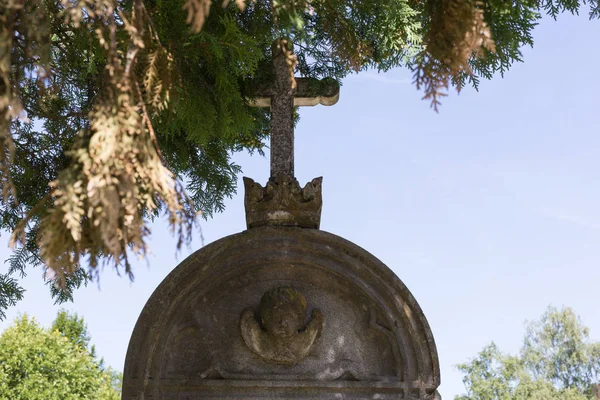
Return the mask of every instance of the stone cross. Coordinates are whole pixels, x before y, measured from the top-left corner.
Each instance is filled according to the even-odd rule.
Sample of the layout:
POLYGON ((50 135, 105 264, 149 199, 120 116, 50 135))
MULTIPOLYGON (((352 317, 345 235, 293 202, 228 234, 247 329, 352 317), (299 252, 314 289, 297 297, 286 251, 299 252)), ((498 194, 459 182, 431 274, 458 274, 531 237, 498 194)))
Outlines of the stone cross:
POLYGON ((319 230, 322 201, 321 178, 315 178, 302 189, 293 174, 293 106, 322 104, 331 105, 337 101, 340 86, 332 82, 298 78, 294 87, 284 51, 277 46, 274 53, 275 81, 260 89, 255 82, 254 106, 271 107, 273 126, 271 142, 272 175, 265 187, 245 177, 247 231, 221 239, 199 250, 173 270, 153 293, 141 313, 131 337, 123 371, 122 400, 242 399, 265 400, 281 399, 296 400, 346 399, 361 400, 441 400, 437 388, 440 384, 439 360, 432 332, 422 311, 408 289, 392 271, 364 249, 338 236, 319 230))
POLYGON ((314 106, 318 104, 329 105, 335 104, 339 98, 339 85, 334 79, 295 78, 295 88, 292 81, 289 67, 284 46, 288 45, 287 41, 279 39, 274 42, 272 47, 274 75, 274 82, 270 85, 264 85, 253 88, 250 105, 256 107, 270 107, 271 113, 271 144, 270 148, 271 160, 271 177, 284 176, 294 177, 294 106, 314 106))

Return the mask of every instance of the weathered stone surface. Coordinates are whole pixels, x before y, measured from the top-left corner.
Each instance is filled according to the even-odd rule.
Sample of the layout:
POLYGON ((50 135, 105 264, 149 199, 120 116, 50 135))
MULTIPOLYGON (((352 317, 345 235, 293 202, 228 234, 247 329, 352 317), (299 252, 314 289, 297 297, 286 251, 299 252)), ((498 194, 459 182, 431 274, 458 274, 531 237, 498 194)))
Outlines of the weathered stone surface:
POLYGON ((291 83, 291 78, 286 58, 281 48, 283 41, 277 40, 273 46, 273 61, 275 76, 275 80, 274 84, 275 92, 271 99, 270 110, 271 108, 271 143, 270 150, 271 176, 283 175, 294 176, 294 119, 293 115, 294 105, 294 89, 291 83))
POLYGON ((271 177, 264 187, 250 178, 244 177, 245 193, 245 205, 247 228, 253 228, 263 226, 287 226, 319 229, 320 224, 322 201, 322 178, 316 178, 301 188, 297 180, 293 177, 285 175, 271 177))
POLYGON ((323 316, 319 309, 312 310, 310 321, 305 326, 304 322, 306 317, 306 300, 299 292, 291 288, 275 288, 266 292, 261 299, 259 310, 259 319, 256 318, 254 310, 250 308, 243 312, 241 320, 241 333, 248 348, 267 362, 286 365, 294 365, 306 357, 310 352, 323 327, 323 316))
POLYGON ((435 399, 440 378, 436 347, 428 324, 416 301, 402 282, 382 263, 363 249, 335 235, 312 229, 266 226, 224 238, 196 252, 174 269, 153 294, 139 317, 130 342, 124 370, 123 400, 260 399, 290 398, 397 399, 435 399), (313 338, 290 346, 304 349, 300 357, 293 356, 285 362, 261 354, 282 346, 278 340, 294 341, 305 332, 313 333, 313 338), (260 334, 270 334, 257 349, 244 338, 244 329, 260 334), (290 289, 291 301, 281 300, 278 295, 260 304, 264 294, 290 289), (244 318, 253 318, 258 326, 244 328, 244 318), (286 312, 274 312, 278 303, 286 312))
MULTIPOLYGON (((339 101, 340 89, 339 83, 334 78, 325 78, 321 79, 306 77, 295 77, 296 87, 294 91, 293 105, 297 107, 322 105, 327 106, 335 105, 339 101)), ((249 88, 250 96, 247 100, 252 107, 271 107, 272 101, 272 97, 275 93, 275 87, 271 84, 264 84, 257 84, 249 88)))
POLYGON ((248 88, 250 93, 249 105, 257 107, 271 107, 271 140, 270 153, 271 173, 272 177, 283 175, 294 177, 294 106, 313 106, 318 104, 331 105, 337 103, 339 96, 339 83, 333 79, 294 78, 292 74, 294 64, 288 56, 292 54, 283 49, 288 48, 291 52, 291 41, 278 39, 272 45, 273 71, 273 82, 256 84, 248 88))

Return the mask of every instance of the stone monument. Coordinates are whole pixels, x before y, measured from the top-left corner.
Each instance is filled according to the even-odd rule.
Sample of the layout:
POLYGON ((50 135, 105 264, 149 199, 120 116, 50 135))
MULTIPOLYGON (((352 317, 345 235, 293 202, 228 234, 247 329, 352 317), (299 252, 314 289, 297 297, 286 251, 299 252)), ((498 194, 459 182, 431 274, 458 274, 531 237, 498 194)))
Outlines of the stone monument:
POLYGON ((335 104, 339 94, 339 85, 297 78, 296 88, 291 85, 281 41, 274 44, 275 86, 257 91, 254 106, 271 106, 273 129, 271 143, 271 178, 265 187, 245 177, 245 205, 248 230, 219 240, 192 254, 168 275, 148 300, 135 326, 127 353, 123 377, 123 400, 262 399, 384 399, 440 400, 437 388, 440 383, 438 356, 431 330, 417 302, 399 278, 375 257, 355 244, 319 229, 321 208, 321 178, 315 179, 302 188, 293 175, 293 107, 298 105, 335 104))

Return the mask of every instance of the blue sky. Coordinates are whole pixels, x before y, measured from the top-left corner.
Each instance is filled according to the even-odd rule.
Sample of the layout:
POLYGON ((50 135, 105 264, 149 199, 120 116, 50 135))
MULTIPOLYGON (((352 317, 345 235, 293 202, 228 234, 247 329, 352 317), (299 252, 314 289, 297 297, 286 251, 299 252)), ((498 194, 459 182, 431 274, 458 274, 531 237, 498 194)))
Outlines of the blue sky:
MULTIPOLYGON (((296 174, 301 183, 323 175, 324 208, 321 228, 355 242, 385 262, 410 289, 425 313, 435 336, 441 364, 443 398, 450 399, 463 391, 462 378, 454 366, 475 356, 484 345, 494 340, 504 351, 517 352, 522 342, 525 321, 538 318, 549 305, 573 307, 589 328, 593 339, 600 340, 600 164, 599 106, 600 22, 564 15, 557 22, 547 19, 535 30, 535 48, 524 50, 525 63, 514 66, 502 80, 482 81, 479 93, 469 89, 444 99, 439 115, 432 111, 412 84, 409 71, 398 69, 384 75, 368 72, 345 79, 338 105, 303 109, 296 133, 296 174)), ((108 268, 101 274, 101 281, 77 292, 74 303, 61 306, 84 316, 99 354, 112 366, 121 370, 130 335, 143 305, 163 278, 186 256, 201 246, 198 233, 192 247, 175 254, 175 242, 163 223, 154 224, 150 258, 135 265, 136 282, 131 283, 108 268)), ((27 290, 25 300, 9 311, 7 320, 0 323, 2 330, 20 313, 28 313, 48 325, 60 307, 53 306, 47 289, 41 282, 42 271, 33 269, 23 281, 27 290)), ((201 225, 206 243, 245 229, 242 192, 227 202, 226 211, 201 225)), ((264 183, 268 179, 269 160, 258 156, 237 155, 234 160, 244 168, 244 174, 264 183)), ((1 236, 0 259, 8 257, 7 234, 1 236)))

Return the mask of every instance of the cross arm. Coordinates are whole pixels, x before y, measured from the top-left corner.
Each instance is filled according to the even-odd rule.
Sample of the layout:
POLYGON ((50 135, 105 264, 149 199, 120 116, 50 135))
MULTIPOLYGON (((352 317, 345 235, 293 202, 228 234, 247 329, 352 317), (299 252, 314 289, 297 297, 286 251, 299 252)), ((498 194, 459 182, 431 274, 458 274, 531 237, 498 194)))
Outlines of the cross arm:
MULTIPOLYGON (((296 83, 296 87, 294 91, 294 106, 313 106, 320 105, 330 106, 336 104, 339 99, 340 87, 338 82, 331 78, 325 78, 320 80, 315 78, 295 78, 296 83)), ((247 97, 250 105, 254 107, 271 107, 271 99, 275 93, 275 89, 272 84, 266 83, 257 85, 249 89, 249 94, 247 97)))

